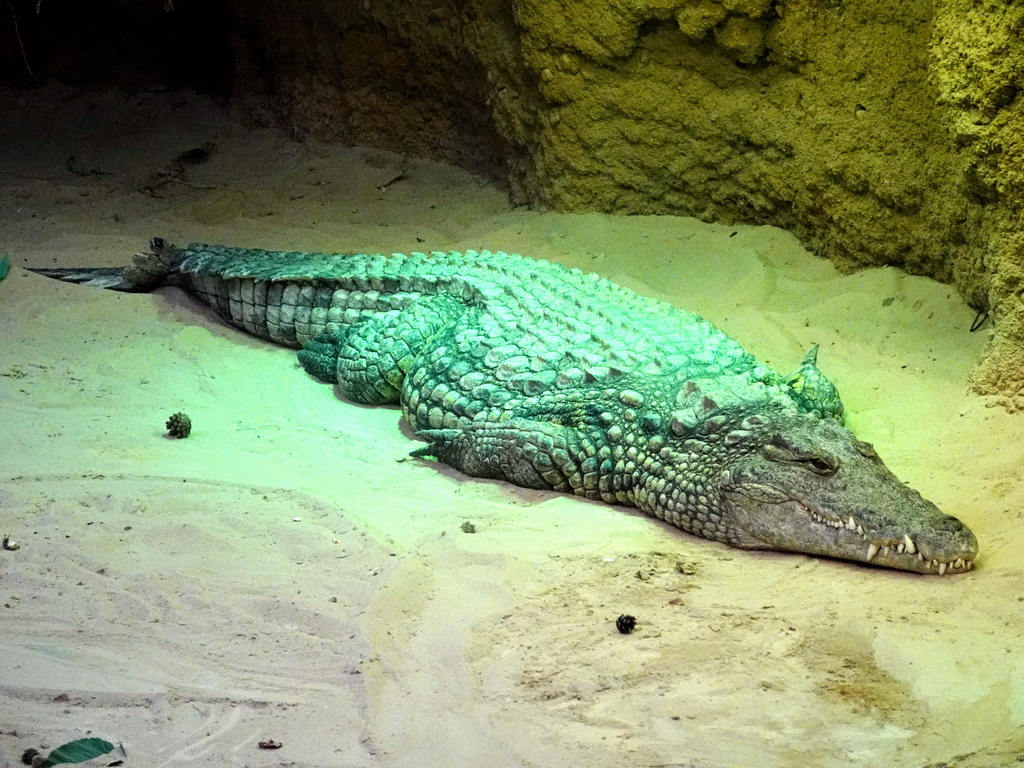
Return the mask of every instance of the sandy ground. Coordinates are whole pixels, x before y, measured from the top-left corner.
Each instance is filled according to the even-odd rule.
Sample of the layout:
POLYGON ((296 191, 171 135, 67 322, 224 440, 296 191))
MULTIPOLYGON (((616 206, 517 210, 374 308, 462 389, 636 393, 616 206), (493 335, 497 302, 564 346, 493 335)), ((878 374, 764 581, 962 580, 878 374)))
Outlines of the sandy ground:
POLYGON ((452 168, 370 150, 295 143, 275 132, 247 130, 201 99, 179 94, 86 94, 50 87, 34 95, 0 93, 0 251, 11 254, 12 271, 0 285, 0 531, 22 545, 0 556, 0 750, 14 765, 23 750, 92 735, 123 743, 133 766, 558 766, 1007 766, 1024 758, 1023 423, 964 390, 987 334, 968 332, 973 316, 949 287, 884 268, 842 277, 779 229, 706 225, 682 218, 552 214, 510 209, 500 189, 452 168), (291 351, 246 338, 173 289, 131 296, 63 284, 25 272, 19 266, 120 266, 152 236, 308 251, 501 248, 578 265, 706 316, 775 368, 790 371, 811 343, 822 343, 821 364, 843 393, 852 429, 877 447, 895 473, 975 529, 983 550, 977 569, 963 576, 925 577, 800 556, 745 553, 686 535, 634 511, 478 480, 406 456, 415 445, 395 409, 352 406, 300 371, 291 351), (168 181, 179 153, 208 144, 209 160, 168 181), (188 441, 165 438, 164 420, 182 409, 195 423, 188 441), (639 617, 637 632, 620 636, 613 621, 622 612, 639 617), (256 748, 262 738, 284 743, 276 752, 256 748))

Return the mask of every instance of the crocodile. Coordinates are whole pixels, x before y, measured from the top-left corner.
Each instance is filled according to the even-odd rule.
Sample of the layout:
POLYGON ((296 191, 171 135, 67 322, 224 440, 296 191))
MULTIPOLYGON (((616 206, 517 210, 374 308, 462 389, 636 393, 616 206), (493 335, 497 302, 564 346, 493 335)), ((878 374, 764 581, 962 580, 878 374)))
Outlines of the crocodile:
POLYGON ((979 544, 970 529, 904 484, 886 467, 872 446, 843 427, 843 405, 835 387, 818 368, 815 345, 792 375, 784 376, 764 365, 707 320, 580 270, 504 252, 479 251, 394 254, 319 254, 192 244, 182 249, 156 237, 124 268, 33 270, 50 277, 122 291, 145 292, 164 285, 177 286, 209 305, 228 323, 258 338, 297 348, 300 365, 313 377, 336 385, 342 397, 363 404, 395 403, 425 446, 411 453, 443 462, 465 474, 635 507, 687 532, 739 548, 790 551, 934 575, 966 572, 975 565, 979 544))

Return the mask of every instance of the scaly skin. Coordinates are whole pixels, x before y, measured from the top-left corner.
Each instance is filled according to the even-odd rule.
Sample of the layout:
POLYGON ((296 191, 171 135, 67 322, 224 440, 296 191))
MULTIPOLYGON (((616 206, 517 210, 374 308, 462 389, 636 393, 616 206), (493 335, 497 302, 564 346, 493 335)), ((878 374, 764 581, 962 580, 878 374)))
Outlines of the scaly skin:
POLYGON ((174 284, 201 298, 234 326, 269 341, 302 347, 298 357, 308 373, 337 385, 346 397, 365 404, 400 403, 404 417, 428 444, 413 455, 435 457, 467 474, 635 506, 686 531, 741 548, 786 550, 939 575, 971 569, 978 551, 972 531, 893 477, 872 448, 841 426, 842 406, 833 385, 818 370, 813 349, 793 376, 783 377, 761 364, 707 321, 580 271, 504 253, 353 255, 290 253, 194 244, 183 250, 157 239, 124 270, 36 270, 55 278, 137 292, 174 284))

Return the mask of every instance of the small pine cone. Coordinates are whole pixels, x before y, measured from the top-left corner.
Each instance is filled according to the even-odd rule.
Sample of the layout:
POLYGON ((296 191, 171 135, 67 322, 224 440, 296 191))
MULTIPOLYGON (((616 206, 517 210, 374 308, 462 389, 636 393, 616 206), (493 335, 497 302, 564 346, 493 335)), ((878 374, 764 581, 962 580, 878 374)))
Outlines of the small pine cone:
POLYGON ((629 634, 635 629, 637 622, 636 618, 631 615, 620 615, 616 621, 616 627, 621 634, 629 634))
POLYGON ((171 437, 176 438, 187 438, 191 431, 191 420, 187 415, 181 412, 177 412, 170 417, 166 423, 166 427, 171 437))

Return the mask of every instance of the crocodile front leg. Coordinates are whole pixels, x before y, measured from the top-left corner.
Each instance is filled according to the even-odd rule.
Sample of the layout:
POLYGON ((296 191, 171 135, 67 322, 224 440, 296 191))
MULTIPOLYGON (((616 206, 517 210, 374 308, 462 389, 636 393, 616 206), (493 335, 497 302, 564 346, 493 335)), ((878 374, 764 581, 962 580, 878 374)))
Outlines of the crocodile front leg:
POLYGON ((501 422, 474 422, 461 429, 428 429, 419 431, 416 435, 429 441, 428 445, 411 453, 416 457, 434 457, 470 476, 504 480, 523 487, 573 493, 589 496, 584 468, 586 459, 584 443, 575 429, 554 423, 521 418, 514 418, 501 422))

